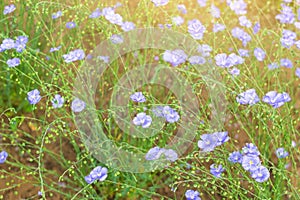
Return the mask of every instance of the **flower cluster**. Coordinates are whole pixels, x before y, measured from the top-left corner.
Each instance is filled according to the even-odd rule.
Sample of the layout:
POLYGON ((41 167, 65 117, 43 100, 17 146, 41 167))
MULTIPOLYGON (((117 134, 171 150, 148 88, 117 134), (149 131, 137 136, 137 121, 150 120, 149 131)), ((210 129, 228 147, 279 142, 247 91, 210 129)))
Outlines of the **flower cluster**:
MULTIPOLYGON (((289 102, 291 99, 288 93, 284 92, 282 93, 278 93, 275 91, 270 91, 263 97, 262 101, 269 104, 274 108, 278 108, 284 104, 285 102, 289 102)), ((253 105, 259 102, 260 100, 257 94, 256 93, 255 89, 248 89, 248 90, 240 94, 236 97, 237 102, 244 105, 253 105)))
POLYGON ((177 111, 176 111, 172 108, 169 106, 158 106, 154 108, 153 107, 152 111, 157 117, 161 117, 165 118, 166 121, 170 123, 174 123, 178 121, 180 118, 180 117, 177 111))
POLYGON ((280 21, 280 23, 287 24, 292 24, 295 20, 295 14, 293 13, 293 9, 290 7, 284 4, 281 4, 282 8, 281 13, 275 16, 277 17, 274 17, 280 21))
POLYGON ((227 0, 227 3, 231 10, 235 12, 238 15, 243 15, 247 13, 247 4, 242 0, 227 0))
POLYGON ((216 147, 221 145, 226 142, 230 139, 228 135, 228 132, 214 132, 216 133, 208 134, 204 134, 200 136, 201 140, 198 141, 198 147, 204 152, 208 152, 213 151, 216 147))
POLYGON ((276 91, 272 91, 268 92, 263 98, 262 101, 271 105, 273 108, 277 108, 281 106, 286 102, 289 102, 291 99, 289 95, 285 92, 281 93, 277 93, 276 91))
POLYGON ((228 57, 227 54, 223 53, 220 54, 217 54, 215 57, 215 59, 216 65, 224 68, 227 68, 244 63, 244 59, 240 56, 239 56, 234 53, 231 53, 228 57))
POLYGON ((145 156, 145 159, 148 160, 155 160, 159 159, 161 155, 164 155, 166 160, 168 160, 172 162, 174 162, 178 159, 178 155, 175 150, 169 149, 161 148, 157 146, 150 149, 145 156))
POLYGON ((17 40, 10 39, 12 38, 7 38, 3 40, 1 45, 0 46, 0 52, 2 52, 6 50, 14 49, 18 52, 20 53, 23 52, 23 51, 26 47, 26 45, 28 41, 28 37, 26 36, 19 36, 15 39, 17 40))
POLYGON ((242 148, 242 152, 236 151, 231 153, 229 156, 228 160, 233 163, 240 163, 245 170, 250 172, 251 173, 251 177, 255 179, 255 181, 259 182, 263 182, 268 180, 270 176, 270 173, 267 168, 261 165, 261 162, 259 157, 260 153, 258 149, 255 145, 251 143, 248 143, 242 148))
POLYGON ((83 50, 81 49, 77 49, 72 51, 71 50, 68 54, 64 54, 63 57, 66 63, 75 62, 73 61, 83 60, 85 58, 85 54, 83 50))
POLYGON ((90 184, 97 180, 102 181, 104 181, 107 177, 108 176, 107 173, 108 171, 106 167, 96 166, 98 167, 96 167, 91 171, 89 175, 85 176, 85 181, 89 184, 90 184))
POLYGON ((282 34, 282 38, 280 40, 283 47, 288 48, 292 47, 295 44, 297 35, 295 32, 289 30, 283 29, 282 34))
POLYGON ((172 51, 170 50, 166 50, 163 55, 163 60, 170 63, 171 65, 175 67, 185 62, 186 62, 188 56, 186 55, 184 51, 180 49, 177 49, 172 51))
POLYGON ((237 27, 236 27, 232 29, 231 33, 233 37, 238 39, 242 42, 243 46, 246 46, 248 42, 252 41, 251 40, 251 36, 241 28, 237 27))

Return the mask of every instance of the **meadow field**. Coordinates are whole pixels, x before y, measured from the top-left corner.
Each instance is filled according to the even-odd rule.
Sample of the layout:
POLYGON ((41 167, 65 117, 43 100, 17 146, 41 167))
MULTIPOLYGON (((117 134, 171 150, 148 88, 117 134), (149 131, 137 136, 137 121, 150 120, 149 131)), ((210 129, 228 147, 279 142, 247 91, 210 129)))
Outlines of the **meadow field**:
POLYGON ((130 200, 163 199, 182 200, 240 199, 279 200, 283 199, 300 200, 300 195, 300 39, 300 0, 294 0, 76 0, 0 0, 0 199, 7 200, 32 199, 95 199, 100 200, 123 199, 130 200))

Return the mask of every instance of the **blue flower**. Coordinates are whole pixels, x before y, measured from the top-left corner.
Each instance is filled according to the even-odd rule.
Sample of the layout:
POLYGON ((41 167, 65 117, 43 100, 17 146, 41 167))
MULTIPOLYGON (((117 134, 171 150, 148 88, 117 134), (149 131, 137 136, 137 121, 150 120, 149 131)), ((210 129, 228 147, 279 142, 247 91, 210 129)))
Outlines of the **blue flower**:
POLYGON ((296 41, 296 38, 297 36, 295 32, 289 30, 283 29, 282 34, 282 38, 280 39, 282 46, 286 48, 291 48, 289 47, 293 46, 296 41))
POLYGON ((255 89, 249 89, 242 93, 237 96, 236 99, 238 103, 245 105, 250 104, 248 105, 253 105, 259 102, 260 100, 257 94, 256 93, 255 89))
POLYGON ((64 54, 63 57, 66 63, 75 62, 73 61, 83 60, 85 58, 85 54, 83 50, 81 49, 77 49, 72 51, 71 50, 68 54, 64 54))
POLYGON ((215 61, 217 66, 225 68, 230 67, 230 62, 227 57, 227 54, 223 53, 219 54, 218 53, 215 57, 215 61))
POLYGON ((277 17, 274 17, 280 21, 280 23, 287 24, 292 24, 295 20, 295 14, 293 13, 293 9, 290 7, 284 4, 281 4, 282 8, 281 13, 275 16, 277 17))
POLYGON ((245 57, 249 57, 249 51, 245 49, 239 49, 238 52, 240 55, 240 56, 245 57))
POLYGON ((165 149, 157 146, 150 149, 149 150, 145 156, 145 159, 148 160, 155 160, 159 159, 161 155, 164 155, 167 161, 168 160, 172 162, 174 162, 178 159, 178 155, 175 150, 169 149, 165 149))
POLYGON ((278 93, 275 91, 271 91, 269 92, 264 96, 262 101, 271 105, 272 107, 277 108, 281 107, 285 102, 289 102, 291 100, 290 96, 286 93, 285 92, 283 93, 278 93))
POLYGON ((64 103, 64 98, 60 95, 58 94, 57 93, 51 101, 53 108, 61 108, 62 107, 64 103))
POLYGON ((284 158, 288 156, 290 154, 286 151, 285 150, 285 149, 281 147, 282 148, 278 148, 276 151, 276 156, 279 158, 284 158))
POLYGON ((281 59, 280 64, 281 62, 281 66, 288 68, 292 68, 293 66, 293 65, 292 61, 286 58, 285 59, 281 59))
POLYGON ((200 65, 205 63, 206 61, 203 57, 199 56, 192 56, 187 60, 191 63, 190 64, 194 65, 199 64, 200 65))
POLYGON ((102 14, 100 9, 99 8, 95 8, 97 9, 93 11, 89 16, 89 18, 97 18, 101 16, 102 14))
POLYGON ((12 13, 16 8, 17 7, 13 4, 11 4, 4 7, 4 9, 3 14, 6 15, 12 13))
POLYGON ((255 179, 255 181, 259 182, 263 182, 269 179, 270 175, 270 173, 267 168, 263 166, 258 166, 256 170, 252 171, 251 176, 251 177, 255 179))
POLYGON ((130 31, 135 29, 135 24, 132 22, 123 22, 121 26, 121 29, 126 32, 130 31))
POLYGON ((19 58, 15 58, 11 59, 8 59, 7 62, 6 62, 9 67, 15 67, 19 65, 20 65, 21 62, 19 58))
POLYGON ((90 173, 90 174, 85 177, 85 181, 89 184, 90 184, 97 180, 102 181, 104 181, 107 177, 108 176, 107 173, 108 171, 106 167, 104 167, 98 166, 94 168, 90 173))
POLYGON ((104 7, 103 12, 102 10, 103 14, 108 21, 113 24, 119 25, 121 26, 123 22, 123 19, 121 15, 115 13, 113 9, 111 8, 109 9, 108 7, 108 10, 104 10, 105 9, 104 7))
POLYGON ((296 47, 299 49, 300 49, 300 40, 299 40, 295 42, 296 47))
POLYGON ((255 48, 254 51, 254 55, 258 61, 263 61, 265 58, 266 54, 264 50, 258 47, 259 48, 255 48))
POLYGON ((211 134, 204 134, 200 136, 201 140, 198 141, 198 147, 204 152, 208 152, 213 151, 219 141, 218 142, 218 137, 215 136, 217 135, 211 134))
POLYGON ((228 132, 216 132, 212 134, 215 135, 218 139, 218 140, 216 144, 218 146, 219 146, 223 144, 229 140, 230 139, 228 135, 228 132))
POLYGON ((240 25, 245 27, 250 28, 252 25, 251 21, 246 18, 248 17, 244 16, 240 16, 239 19, 239 21, 240 25))
POLYGON ((163 60, 170 63, 171 65, 175 67, 185 62, 186 62, 187 56, 183 50, 177 49, 176 50, 170 51, 171 50, 166 50, 163 55, 163 60))
POLYGON ((203 37, 204 33, 206 29, 198 19, 195 19, 188 21, 188 31, 193 38, 197 40, 201 40, 203 37))
POLYGON ((210 167, 210 173, 215 176, 215 177, 220 178, 223 171, 225 170, 221 164, 217 166, 214 164, 213 163, 210 167))
POLYGON ((198 3, 200 7, 205 7, 206 5, 207 0, 197 0, 198 3))
POLYGON ((242 155, 239 151, 235 151, 231 153, 230 154, 228 158, 229 161, 233 163, 241 163, 242 161, 242 155))
POLYGON ((184 23, 184 19, 182 17, 178 16, 172 18, 172 22, 177 26, 179 26, 183 24, 184 23))
POLYGON ((236 27, 232 29, 231 33, 233 37, 239 39, 241 41, 242 41, 243 46, 246 46, 248 42, 252 41, 251 40, 251 36, 246 32, 242 29, 238 27, 236 27))
POLYGON ((252 143, 246 143, 246 144, 242 149, 243 154, 250 156, 259 156, 260 154, 259 150, 258 150, 257 146, 256 146, 252 143))
POLYGON ((155 160, 159 159, 159 158, 163 152, 161 148, 157 146, 155 147, 154 147, 150 149, 149 150, 145 156, 145 159, 148 160, 155 160))
POLYGON ((248 155, 244 155, 242 159, 242 163, 241 163, 243 168, 248 171, 255 171, 260 165, 260 160, 258 156, 248 155))
POLYGON ((256 22, 253 27, 253 33, 256 34, 258 33, 261 27, 259 22, 256 22))
POLYGON ((51 53, 56 51, 61 50, 59 49, 63 46, 57 46, 59 47, 54 47, 50 48, 49 52, 51 53))
POLYGON ((101 60, 105 63, 109 63, 110 61, 110 57, 108 56, 100 56, 96 57, 100 60, 101 60))
POLYGON ((62 11, 58 11, 58 12, 52 14, 52 19, 56 19, 62 16, 62 11))
POLYGON ((2 151, 1 153, 0 151, 0 164, 3 164, 6 160, 8 156, 8 153, 6 151, 2 151))
POLYGON ((34 104, 33 105, 38 103, 41 99, 40 93, 38 89, 35 89, 27 93, 27 98, 30 104, 34 104))
POLYGON ((243 15, 247 13, 246 7, 247 9, 247 4, 242 0, 235 0, 233 1, 227 1, 228 6, 229 4, 230 9, 234 11, 237 15, 243 15))
POLYGON ((239 56, 234 53, 232 53, 228 56, 228 60, 229 66, 230 67, 244 63, 244 59, 243 58, 239 56))
POLYGON ((153 108, 152 109, 153 114, 154 113, 156 117, 164 117, 163 110, 163 106, 157 106, 153 108))
POLYGON ((71 106, 71 110, 74 112, 80 112, 84 110, 86 106, 85 102, 79 99, 80 98, 76 98, 72 101, 71 106))
POLYGON ((141 93, 143 92, 137 92, 133 94, 130 96, 130 98, 131 100, 137 102, 145 102, 146 100, 145 96, 141 93))
POLYGON ((118 44, 123 43, 124 40, 123 39, 122 35, 117 34, 113 34, 110 38, 111 42, 114 44, 118 44))
POLYGON ((276 63, 272 63, 268 64, 268 69, 271 70, 278 68, 279 68, 278 64, 276 63))
POLYGON ((163 117, 165 118, 167 122, 172 123, 176 122, 178 121, 180 117, 178 113, 175 110, 168 106, 164 106, 162 110, 163 117))
POLYGON ((138 126, 142 126, 142 128, 147 128, 151 125, 152 121, 152 119, 149 115, 145 115, 147 114, 143 112, 139 113, 135 116, 137 117, 134 117, 133 122, 134 125, 138 126))
POLYGON ((185 193, 186 200, 200 200, 202 199, 198 196, 200 195, 198 191, 191 190, 187 190, 185 193))
POLYGON ((211 53, 212 49, 209 45, 206 44, 202 44, 204 45, 199 45, 198 49, 197 50, 203 57, 207 57, 210 56, 210 51, 211 53))
POLYGON ((15 41, 13 39, 7 38, 8 39, 4 39, 2 42, 1 47, 3 50, 7 50, 15 48, 15 41))
POLYGON ((226 26, 224 24, 216 23, 213 25, 213 32, 217 33, 218 32, 222 31, 226 29, 226 26))
POLYGON ((27 41, 28 43, 28 37, 26 36, 18 36, 15 42, 15 47, 13 48, 15 48, 17 52, 22 52, 26 47, 27 41))
POLYGON ((166 159, 172 162, 175 162, 178 158, 178 154, 172 149, 163 149, 163 154, 164 154, 166 159))
POLYGON ((71 29, 76 27, 76 23, 74 22, 67 22, 66 24, 66 28, 71 29))
POLYGON ((297 68, 295 71, 295 75, 299 78, 300 78, 300 68, 297 68))
POLYGON ((214 5, 212 3, 211 7, 211 11, 210 9, 211 15, 215 18, 220 18, 220 9, 214 5))
POLYGON ((163 6, 168 4, 169 0, 150 0, 153 1, 151 2, 155 4, 154 5, 158 7, 159 6, 163 6))
POLYGON ((186 8, 184 4, 178 4, 177 9, 178 7, 178 9, 182 14, 186 14, 187 12, 186 8))
POLYGON ((240 70, 236 68, 232 68, 229 72, 230 74, 234 76, 238 76, 240 74, 240 70))

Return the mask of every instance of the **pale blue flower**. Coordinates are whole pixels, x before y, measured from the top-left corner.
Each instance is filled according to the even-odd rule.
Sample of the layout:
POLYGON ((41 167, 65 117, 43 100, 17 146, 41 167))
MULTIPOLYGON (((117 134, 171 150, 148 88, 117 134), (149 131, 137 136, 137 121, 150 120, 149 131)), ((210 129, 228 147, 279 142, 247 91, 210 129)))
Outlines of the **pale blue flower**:
POLYGON ((4 7, 4 9, 3 14, 6 15, 12 13, 16 8, 17 7, 13 4, 11 4, 4 7))
POLYGON ((211 174, 218 178, 220 178, 222 173, 222 172, 226 171, 225 170, 221 164, 217 166, 214 164, 213 163, 210 167, 210 170, 211 174))
POLYGON ((19 58, 11 58, 13 59, 8 59, 7 62, 6 62, 9 67, 15 67, 21 64, 21 62, 19 58))
POLYGON ((279 158, 284 158, 288 156, 289 154, 282 146, 280 149, 279 147, 276 151, 276 156, 279 158))
POLYGON ((198 19, 195 19, 188 21, 188 31, 193 38, 197 40, 201 40, 203 37, 204 33, 206 29, 198 19))
POLYGON ((51 101, 53 108, 61 108, 62 107, 64 103, 64 98, 60 95, 58 94, 57 93, 51 101))
POLYGON ((145 96, 141 93, 143 92, 137 92, 133 94, 130 96, 130 98, 131 100, 137 102, 145 102, 146 100, 145 96))
POLYGON ((143 112, 139 113, 135 116, 137 117, 134 117, 133 122, 134 125, 138 126, 142 126, 142 128, 147 128, 151 125, 152 121, 152 119, 149 115, 145 115, 147 114, 143 112))
POLYGON ((85 102, 79 99, 80 98, 76 98, 72 101, 71 106, 71 110, 74 112, 80 112, 84 110, 86 106, 85 102))
POLYGON ((270 173, 267 168, 263 166, 258 166, 256 170, 252 171, 251 176, 251 177, 255 179, 255 181, 260 182, 264 182, 268 180, 270 176, 270 173))
POLYGON ((27 93, 27 98, 30 104, 34 104, 33 105, 38 103, 41 99, 40 92, 38 89, 35 89, 27 93))

